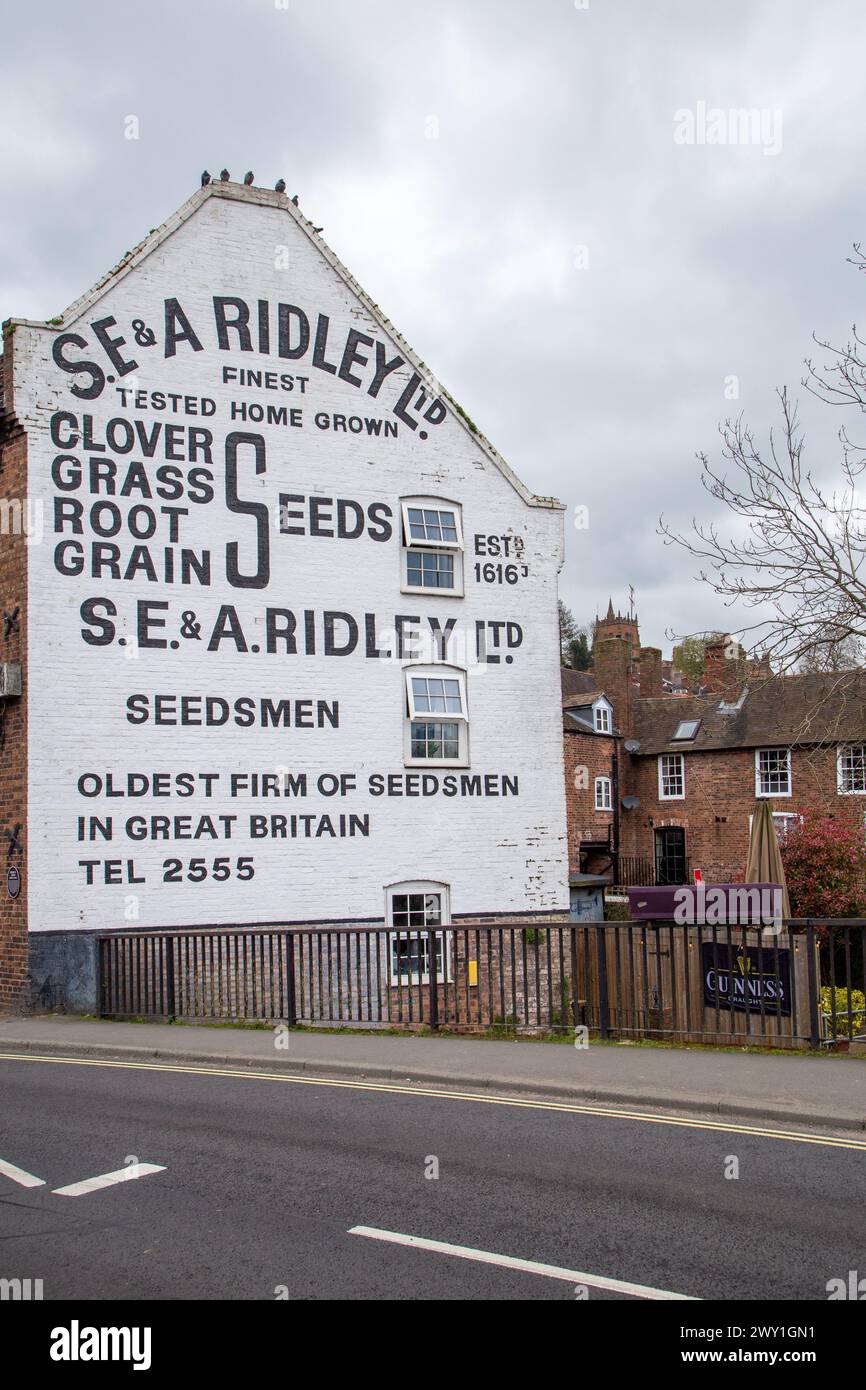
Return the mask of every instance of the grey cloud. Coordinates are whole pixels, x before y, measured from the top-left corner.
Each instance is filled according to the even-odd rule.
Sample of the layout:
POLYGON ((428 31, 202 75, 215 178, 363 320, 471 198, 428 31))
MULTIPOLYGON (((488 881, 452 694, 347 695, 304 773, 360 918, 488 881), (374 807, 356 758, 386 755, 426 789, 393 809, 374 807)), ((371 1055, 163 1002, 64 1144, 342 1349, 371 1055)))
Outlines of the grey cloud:
MULTIPOLYGON (((699 486, 695 450, 715 451, 717 421, 742 408, 759 431, 773 422, 775 385, 798 383, 813 328, 842 337, 858 313, 863 284, 843 260, 863 228, 859 180, 866 127, 860 68, 866 13, 856 0, 748 2, 592 0, 585 11, 566 0, 445 0, 434 7, 400 0, 287 0, 190 0, 129 8, 100 0, 73 7, 48 0, 38 7, 9 6, 3 20, 6 67, 0 105, 4 197, 0 206, 0 314, 48 317, 62 309, 190 194, 202 168, 254 169, 263 184, 283 175, 333 247, 531 487, 590 507, 590 531, 569 531, 562 595, 583 621, 635 584, 644 640, 667 646, 666 632, 738 625, 691 577, 694 567, 654 533, 660 510, 679 525, 710 510, 699 486), (674 113, 701 101, 726 109, 753 106, 782 110, 784 139, 777 157, 754 147, 685 147, 674 144, 674 113), (123 140, 123 120, 134 113, 142 123, 139 141, 123 140), (739 378, 739 401, 725 401, 724 380, 739 378), (576 264, 580 246, 588 249, 588 268, 576 264)), ((831 467, 839 417, 804 405, 817 466, 831 467)))

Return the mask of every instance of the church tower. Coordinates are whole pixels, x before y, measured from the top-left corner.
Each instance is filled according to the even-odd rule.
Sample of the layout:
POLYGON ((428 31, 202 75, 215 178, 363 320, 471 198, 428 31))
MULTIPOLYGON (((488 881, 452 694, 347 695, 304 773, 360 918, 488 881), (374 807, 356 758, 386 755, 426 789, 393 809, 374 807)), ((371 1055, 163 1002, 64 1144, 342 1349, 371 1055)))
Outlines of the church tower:
POLYGON ((640 638, 637 617, 632 602, 627 615, 618 612, 614 613, 612 599, 610 599, 605 618, 596 617, 594 631, 594 647, 601 640, 613 638, 629 642, 635 655, 640 647, 640 638))

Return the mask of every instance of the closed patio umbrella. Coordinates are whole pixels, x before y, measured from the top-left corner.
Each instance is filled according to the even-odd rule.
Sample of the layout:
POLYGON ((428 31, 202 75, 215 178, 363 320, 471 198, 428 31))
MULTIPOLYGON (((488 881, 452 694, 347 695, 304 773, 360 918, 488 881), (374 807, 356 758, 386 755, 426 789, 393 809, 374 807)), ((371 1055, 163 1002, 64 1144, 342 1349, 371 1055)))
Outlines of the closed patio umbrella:
POLYGON ((758 800, 753 815, 745 878, 745 883, 767 883, 779 885, 782 890, 782 918, 790 918, 791 913, 784 870, 770 803, 765 800, 758 800))

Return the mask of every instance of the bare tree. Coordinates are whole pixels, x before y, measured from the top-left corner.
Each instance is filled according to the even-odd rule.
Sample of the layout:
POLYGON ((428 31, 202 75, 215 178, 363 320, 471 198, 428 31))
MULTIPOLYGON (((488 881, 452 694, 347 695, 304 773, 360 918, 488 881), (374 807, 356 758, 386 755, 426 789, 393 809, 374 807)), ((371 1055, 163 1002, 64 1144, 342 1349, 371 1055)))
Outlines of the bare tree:
MULTIPOLYGON (((712 498, 724 504, 739 522, 726 537, 715 523, 693 522, 688 534, 675 533, 660 517, 660 531, 668 543, 680 545, 702 564, 698 575, 727 603, 762 610, 754 622, 737 629, 752 650, 763 649, 777 669, 838 670, 859 656, 866 632, 866 451, 841 428, 839 475, 829 491, 804 464, 804 443, 795 405, 785 387, 778 392, 782 415, 781 427, 770 431, 767 447, 762 449, 741 416, 720 426, 724 464, 716 467, 701 452, 702 484, 712 498)), ((841 348, 815 337, 816 344, 832 358, 821 370, 807 359, 804 386, 826 404, 866 411, 866 342, 853 327, 851 340, 841 348)), ((851 264, 866 271, 866 257, 856 244, 851 264)))
POLYGON ((833 674, 857 669, 863 664, 864 654, 863 642, 852 636, 834 646, 816 647, 804 653, 797 666, 797 672, 804 674, 833 674))

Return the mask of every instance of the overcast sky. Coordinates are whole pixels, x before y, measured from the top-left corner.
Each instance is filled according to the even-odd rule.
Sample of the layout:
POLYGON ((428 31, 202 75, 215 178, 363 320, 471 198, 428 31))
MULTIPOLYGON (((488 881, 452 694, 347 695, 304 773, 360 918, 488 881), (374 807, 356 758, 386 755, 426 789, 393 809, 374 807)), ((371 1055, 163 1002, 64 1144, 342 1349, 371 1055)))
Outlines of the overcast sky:
MULTIPOLYGON (((589 509, 589 529, 568 528, 562 594, 580 622, 605 609, 609 593, 622 608, 633 583, 643 642, 670 648, 667 633, 738 626, 709 590, 693 582, 694 564, 655 533, 660 509, 676 524, 713 513, 700 487, 696 450, 717 451, 717 423, 740 409, 761 432, 776 418, 774 388, 799 383, 813 330, 839 338, 858 317, 866 283, 845 259, 864 232, 866 4, 855 0, 490 0, 152 0, 142 7, 97 0, 16 5, 6 0, 2 15, 3 81, 0 91, 0 317, 50 318, 61 311, 196 189, 201 169, 253 170, 264 187, 283 177, 331 246, 532 490, 589 509), (765 125, 746 143, 700 143, 702 108, 762 110, 765 125), (139 139, 124 138, 129 115, 139 118, 139 139)), ((806 414, 812 463, 832 473, 839 415, 814 405, 806 414)))

